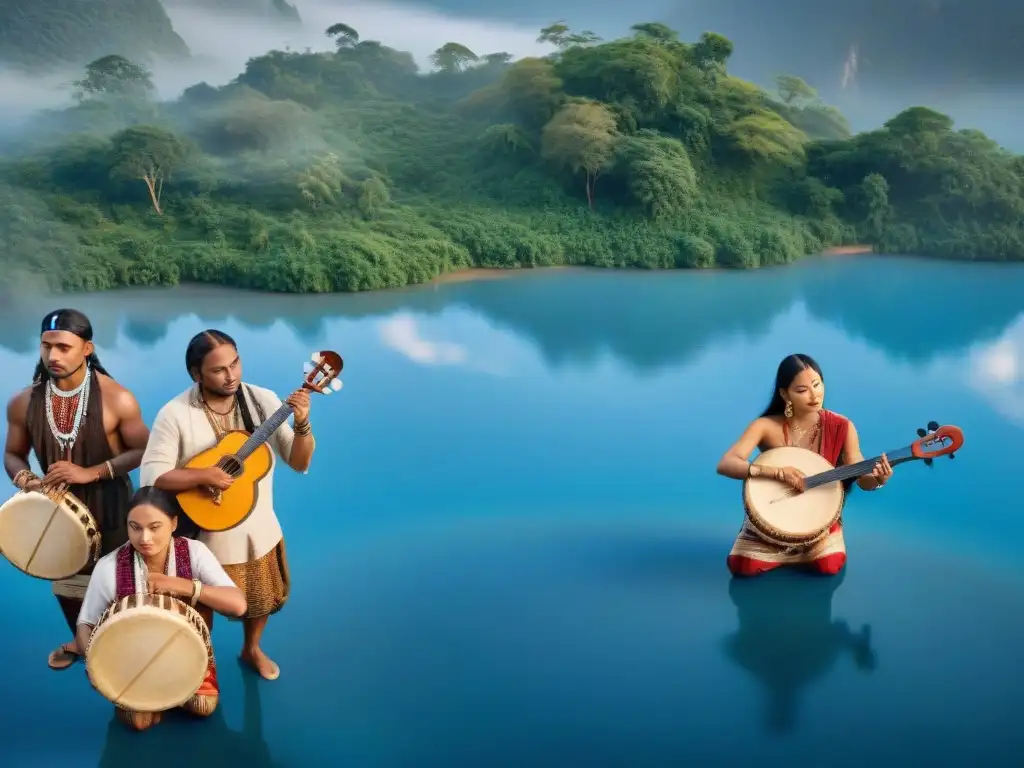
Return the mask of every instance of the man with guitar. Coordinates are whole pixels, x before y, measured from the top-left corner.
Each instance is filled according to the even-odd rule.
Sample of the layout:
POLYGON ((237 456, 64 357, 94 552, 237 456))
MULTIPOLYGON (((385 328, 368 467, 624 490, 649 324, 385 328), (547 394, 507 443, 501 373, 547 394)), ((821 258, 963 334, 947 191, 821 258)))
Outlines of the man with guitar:
MULTIPOLYGON (((93 329, 87 316, 74 309, 60 309, 46 314, 41 326, 40 353, 32 385, 16 394, 8 404, 4 467, 17 488, 30 491, 68 491, 86 505, 99 527, 102 555, 112 552, 127 541, 127 505, 134 491, 128 474, 139 466, 149 433, 133 393, 112 379, 98 359, 93 343, 93 329), (29 466, 30 453, 34 453, 45 477, 38 478, 29 466)), ((53 590, 73 637, 92 567, 88 566, 72 578, 53 582, 53 590)), ((80 657, 82 650, 74 639, 51 653, 47 664, 54 670, 67 669, 80 657)))
MULTIPOLYGON (((165 405, 156 416, 141 468, 141 482, 185 497, 201 494, 208 504, 222 504, 229 511, 234 493, 250 474, 238 465, 232 473, 217 466, 186 469, 183 465, 218 446, 223 438, 242 431, 252 434, 283 413, 279 426, 265 438, 275 454, 295 471, 306 472, 316 448, 309 422, 309 391, 300 388, 285 400, 294 416, 294 427, 288 426, 280 399, 268 389, 242 383, 242 366, 235 341, 225 333, 211 329, 195 335, 186 350, 186 368, 195 384, 165 405)), ((267 456, 264 474, 253 477, 255 492, 240 516, 241 522, 227 529, 209 530, 198 519, 200 540, 207 545, 248 599, 248 611, 244 618, 244 638, 241 658, 267 680, 277 680, 281 669, 261 650, 260 643, 269 616, 282 608, 291 590, 283 534, 273 506, 274 460, 264 445, 267 456)))

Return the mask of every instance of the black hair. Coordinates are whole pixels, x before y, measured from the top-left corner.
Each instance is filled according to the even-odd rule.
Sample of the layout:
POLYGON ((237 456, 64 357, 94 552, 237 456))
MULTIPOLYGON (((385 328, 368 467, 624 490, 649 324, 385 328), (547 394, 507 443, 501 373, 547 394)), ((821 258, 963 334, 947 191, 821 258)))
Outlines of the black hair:
POLYGON ((781 391, 789 388, 796 377, 804 370, 811 369, 824 381, 824 377, 818 363, 810 356, 803 354, 792 354, 783 359, 778 366, 772 396, 768 405, 761 415, 763 417, 784 415, 786 404, 781 391))
MULTIPOLYGON (((237 351, 237 344, 233 338, 225 332, 215 329, 207 329, 193 336, 186 349, 185 358, 185 363, 188 375, 198 382, 201 378, 201 371, 202 365, 206 358, 213 350, 222 345, 229 345, 237 351)), ((246 399, 243 395, 243 389, 240 385, 236 393, 236 398, 245 429, 251 433, 255 431, 255 424, 252 418, 246 399)))
MULTIPOLYGON (((72 333, 86 342, 91 342, 93 338, 93 328, 87 316, 78 310, 65 308, 52 311, 45 316, 41 324, 40 335, 50 331, 64 331, 72 333)), ((33 382, 39 384, 51 378, 51 374, 40 357, 33 376, 33 382)), ((101 363, 95 351, 86 357, 86 361, 92 369, 109 377, 113 378, 101 363)))
POLYGON ((195 335, 188 344, 185 355, 185 362, 187 371, 190 377, 198 375, 205 359, 213 350, 222 345, 227 344, 237 349, 237 345, 234 339, 224 332, 214 329, 208 329, 195 335))
POLYGON ((129 502, 127 508, 129 512, 138 506, 149 505, 157 508, 172 520, 178 518, 183 512, 175 496, 154 486, 142 486, 134 493, 129 502))

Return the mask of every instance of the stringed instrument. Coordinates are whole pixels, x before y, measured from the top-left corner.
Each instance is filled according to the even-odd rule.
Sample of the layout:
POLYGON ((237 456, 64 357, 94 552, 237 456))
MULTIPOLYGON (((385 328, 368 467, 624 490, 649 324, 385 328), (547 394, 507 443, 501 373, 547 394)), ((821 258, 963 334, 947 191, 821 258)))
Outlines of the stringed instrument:
MULTIPOLYGON (((192 457, 182 468, 201 469, 218 467, 234 478, 234 483, 225 491, 209 488, 198 488, 177 494, 177 499, 186 515, 201 529, 212 532, 226 531, 239 525, 246 520, 255 508, 258 497, 258 484, 271 470, 273 463, 272 452, 266 441, 286 422, 293 410, 289 404, 284 404, 251 434, 244 431, 229 431, 211 448, 192 457)), ((327 394, 341 389, 342 384, 338 377, 343 368, 343 359, 336 352, 325 350, 312 355, 312 364, 306 363, 303 387, 312 393, 327 394)))
MULTIPOLYGON (((825 538, 842 513, 845 491, 842 482, 870 474, 881 456, 837 468, 818 453, 804 448, 788 446, 763 451, 752 464, 767 469, 794 467, 805 474, 805 491, 798 493, 785 483, 774 479, 770 471, 765 475, 746 478, 743 489, 744 508, 749 523, 763 539, 787 548, 810 546, 825 538)), ((918 429, 919 439, 904 448, 885 453, 891 466, 918 460, 931 467, 934 458, 947 455, 952 459, 964 442, 963 432, 956 426, 940 426, 932 420, 927 429, 918 429)))

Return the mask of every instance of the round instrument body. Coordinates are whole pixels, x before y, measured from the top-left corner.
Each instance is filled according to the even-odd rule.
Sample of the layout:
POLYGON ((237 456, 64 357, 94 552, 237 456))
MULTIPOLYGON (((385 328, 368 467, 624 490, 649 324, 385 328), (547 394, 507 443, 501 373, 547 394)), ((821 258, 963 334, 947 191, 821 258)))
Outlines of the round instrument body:
MULTIPOLYGON (((749 477, 744 484, 743 497, 746 516, 756 533, 769 542, 787 547, 813 545, 827 536, 831 528, 841 516, 845 493, 841 482, 832 482, 797 494, 787 485, 771 477, 749 477)), ((768 450, 760 454, 753 463, 759 467, 770 468, 794 467, 809 477, 833 469, 833 465, 817 453, 803 448, 787 446, 768 450)))
POLYGON ((86 669, 93 686, 106 698, 120 708, 141 712, 162 712, 185 704, 202 685, 213 657, 209 628, 199 613, 185 603, 166 595, 135 594, 111 604, 94 629, 86 653, 86 669))
POLYGON ((33 577, 52 581, 70 578, 96 562, 100 554, 101 538, 96 522, 84 503, 68 492, 57 498, 34 491, 21 491, 0 506, 0 551, 16 568, 33 577))

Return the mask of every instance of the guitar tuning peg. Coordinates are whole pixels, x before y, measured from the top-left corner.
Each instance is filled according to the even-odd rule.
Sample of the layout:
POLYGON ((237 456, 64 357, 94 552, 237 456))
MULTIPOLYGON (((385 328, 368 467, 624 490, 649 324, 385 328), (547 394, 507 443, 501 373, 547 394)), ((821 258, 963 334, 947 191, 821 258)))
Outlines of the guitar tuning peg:
POLYGON ((343 385, 342 381, 339 379, 335 379, 331 381, 330 388, 334 391, 339 391, 342 389, 343 385))
POLYGON ((304 373, 307 374, 311 373, 315 368, 312 363, 308 361, 304 363, 303 368, 304 373))
POLYGON ((922 428, 918 428, 917 431, 918 436, 923 438, 927 435, 927 431, 926 430, 922 428))
POLYGON ((320 353, 314 352, 311 356, 311 360, 315 365, 319 365, 322 360, 320 353))
POLYGON ((930 421, 927 425, 928 431, 933 432, 939 428, 939 424, 935 421, 930 421))

